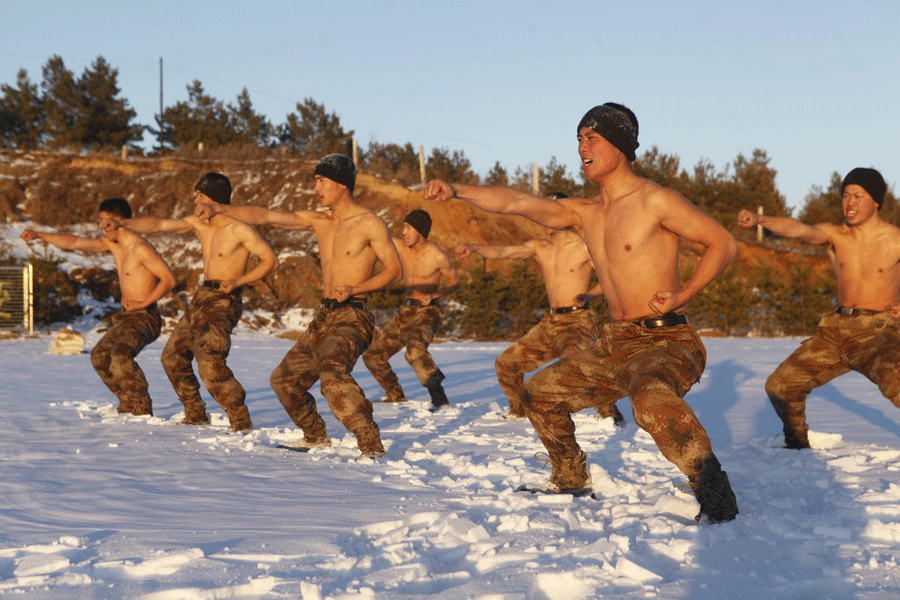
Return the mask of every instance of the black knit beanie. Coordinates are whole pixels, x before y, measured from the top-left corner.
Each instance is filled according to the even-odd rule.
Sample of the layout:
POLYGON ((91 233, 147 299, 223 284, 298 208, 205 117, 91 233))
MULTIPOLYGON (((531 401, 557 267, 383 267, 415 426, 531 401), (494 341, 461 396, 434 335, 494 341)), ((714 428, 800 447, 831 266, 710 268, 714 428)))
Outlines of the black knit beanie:
POLYGON ((638 138, 639 129, 637 119, 633 112, 623 105, 610 102, 590 109, 579 122, 577 132, 586 127, 595 131, 623 153, 630 162, 636 159, 635 150, 639 147, 638 138))
POLYGON ((199 191, 214 201, 220 204, 230 204, 232 192, 232 187, 229 178, 221 173, 213 172, 209 172, 202 176, 195 186, 195 190, 199 191))
POLYGON ((415 209, 408 214, 404 219, 404 223, 409 223, 413 228, 421 234, 423 238, 427 238, 430 232, 432 221, 430 215, 426 211, 419 209, 415 209))
POLYGON ((873 199, 880 209, 883 203, 886 192, 886 184, 882 176, 877 170, 870 168, 855 168, 847 174, 843 180, 841 188, 842 192, 849 184, 856 184, 863 188, 873 199))
POLYGON ((356 172, 356 168, 351 158, 345 155, 337 154, 330 154, 320 159, 315 168, 314 175, 319 175, 346 186, 352 194, 355 186, 356 172))

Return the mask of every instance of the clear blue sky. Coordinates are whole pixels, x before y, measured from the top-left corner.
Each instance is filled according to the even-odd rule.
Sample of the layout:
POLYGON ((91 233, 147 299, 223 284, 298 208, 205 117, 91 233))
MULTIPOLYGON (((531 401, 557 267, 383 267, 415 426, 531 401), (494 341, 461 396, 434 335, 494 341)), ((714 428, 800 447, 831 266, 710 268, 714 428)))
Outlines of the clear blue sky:
POLYGON ((544 166, 553 157, 579 175, 574 128, 588 108, 612 99, 632 107, 640 121, 640 152, 656 144, 663 152, 678 155, 685 169, 704 159, 721 169, 741 154, 764 148, 778 173, 777 184, 791 206, 799 206, 812 185, 827 186, 832 172, 865 165, 880 169, 897 194, 900 177, 900 4, 894 0, 875 1, 631 2, 597 0, 593 2, 389 1, 352 2, 298 1, 71 1, 61 2, 6 0, 0 31, 0 82, 14 84, 18 68, 26 68, 33 82, 41 82, 41 66, 56 53, 77 76, 100 54, 119 71, 119 84, 142 124, 152 123, 159 106, 159 58, 164 58, 164 97, 166 106, 187 98, 186 85, 198 78, 213 97, 231 103, 246 86, 256 109, 278 124, 307 96, 325 105, 364 146, 373 140, 462 150, 482 176, 498 161, 510 172, 534 162, 544 166))

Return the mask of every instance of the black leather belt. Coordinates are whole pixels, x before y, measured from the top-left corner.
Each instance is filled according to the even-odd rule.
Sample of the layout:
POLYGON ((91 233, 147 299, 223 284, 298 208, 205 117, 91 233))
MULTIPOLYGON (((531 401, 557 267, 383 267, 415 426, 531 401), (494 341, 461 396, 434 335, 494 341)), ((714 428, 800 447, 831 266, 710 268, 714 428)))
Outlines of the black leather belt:
POLYGON ((349 298, 343 301, 338 301, 337 299, 329 298, 324 298, 321 302, 321 307, 324 308, 329 309, 349 307, 365 309, 367 305, 366 299, 360 298, 349 298))
POLYGON ((686 315, 677 313, 667 313, 657 317, 653 317, 645 319, 640 319, 632 321, 633 324, 646 328, 654 328, 667 327, 679 325, 683 325, 688 323, 686 315))
POLYGON ((871 309, 865 309, 841 306, 839 306, 835 309, 835 313, 841 315, 848 315, 852 316, 859 315, 873 315, 878 314, 885 311, 879 311, 871 309))
POLYGON ((588 309, 587 305, 572 305, 574 306, 556 307, 552 307, 549 309, 549 313, 554 315, 571 313, 580 310, 588 309))
POLYGON ((407 298, 403 300, 402 305, 407 306, 423 307, 430 306, 437 306, 439 302, 435 299, 428 302, 416 299, 407 298))
MULTIPOLYGON (((221 281, 217 280, 205 280, 202 282, 202 286, 218 291, 221 291, 221 281)), ((239 295, 242 289, 242 286, 238 286, 230 291, 228 294, 239 295)))

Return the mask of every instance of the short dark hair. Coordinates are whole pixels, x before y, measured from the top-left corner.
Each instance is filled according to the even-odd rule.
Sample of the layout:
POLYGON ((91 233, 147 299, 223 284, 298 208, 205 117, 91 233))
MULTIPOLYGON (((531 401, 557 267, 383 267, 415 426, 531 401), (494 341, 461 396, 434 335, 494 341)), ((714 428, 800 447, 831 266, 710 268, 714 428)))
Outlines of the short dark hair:
POLYGON ((220 204, 231 204, 232 186, 228 177, 223 174, 216 172, 208 172, 202 176, 195 186, 195 190, 199 191, 214 201, 220 204))
POLYGON ((103 201, 99 204, 98 212, 107 212, 125 219, 130 219, 133 213, 130 204, 123 198, 111 198, 103 201))

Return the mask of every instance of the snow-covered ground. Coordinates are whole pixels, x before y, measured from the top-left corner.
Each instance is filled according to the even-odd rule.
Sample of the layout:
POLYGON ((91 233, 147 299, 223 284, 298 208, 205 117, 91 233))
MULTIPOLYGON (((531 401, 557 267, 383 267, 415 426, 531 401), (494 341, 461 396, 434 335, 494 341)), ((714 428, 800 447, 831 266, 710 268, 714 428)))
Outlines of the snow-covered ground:
MULTIPOLYGON (((733 523, 695 524, 696 500, 678 488, 685 480, 631 421, 622 431, 586 412, 577 415, 578 437, 588 454, 597 499, 515 493, 517 484, 545 482, 550 472, 534 455, 543 449, 527 422, 501 419, 505 407, 492 365, 505 344, 449 343, 433 345, 453 407, 436 414, 427 412, 427 395, 399 354, 394 361, 411 402, 374 405, 388 453, 384 460, 359 460, 353 438, 336 422, 315 388, 335 446, 300 455, 274 446, 299 437, 268 386, 269 374, 292 343, 263 333, 238 330, 229 362, 245 388, 256 430, 246 435, 230 434, 221 409, 211 404, 212 426, 178 426, 182 411, 158 362, 165 338, 151 345, 138 357, 151 383, 155 417, 120 416, 87 357, 47 355, 49 337, 0 341, 0 597, 182 600, 224 598, 380 599, 424 597, 498 599, 637 598, 896 599, 900 588, 900 413, 865 378, 852 373, 816 391, 808 401, 814 450, 799 452, 780 449, 779 425, 762 391, 765 378, 798 343, 797 339, 706 339, 710 362, 703 380, 686 396, 710 434, 736 491, 741 512, 733 523)), ((355 373, 371 399, 381 393, 360 361, 355 373)), ((100 333, 86 333, 89 350, 100 333)), ((629 416, 627 399, 619 405, 629 416)))

